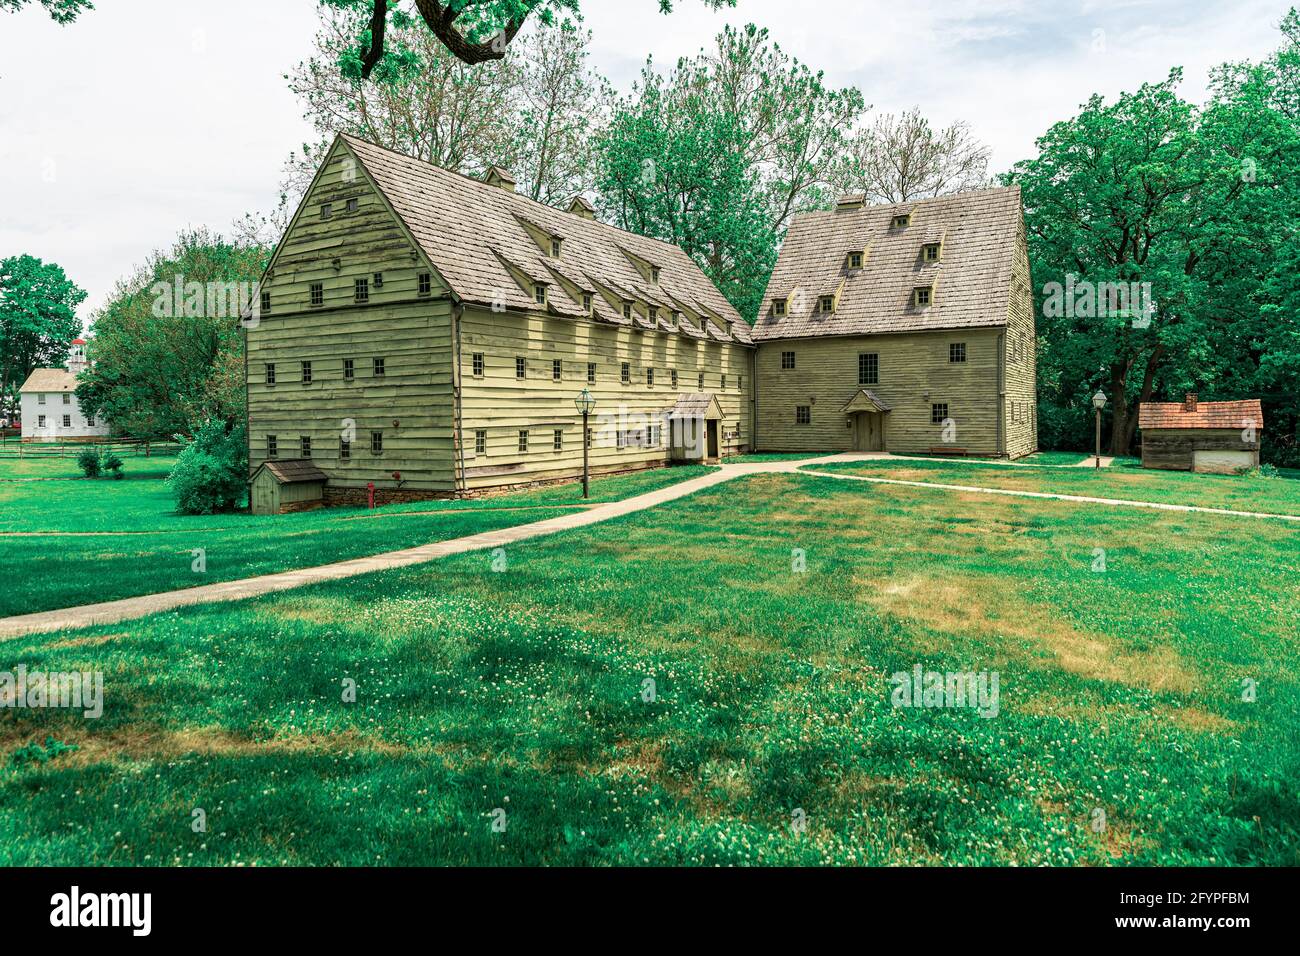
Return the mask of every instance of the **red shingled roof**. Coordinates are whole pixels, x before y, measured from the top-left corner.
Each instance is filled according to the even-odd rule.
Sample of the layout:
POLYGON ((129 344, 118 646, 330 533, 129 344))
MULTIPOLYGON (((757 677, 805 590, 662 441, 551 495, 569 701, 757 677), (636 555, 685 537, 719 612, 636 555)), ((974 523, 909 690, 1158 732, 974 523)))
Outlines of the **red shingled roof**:
POLYGON ((1261 430, 1263 426, 1262 408, 1259 400, 1242 400, 1244 401, 1198 402, 1196 411, 1186 411, 1183 402, 1140 403, 1139 426, 1142 430, 1157 429, 1239 429, 1251 426, 1261 430))

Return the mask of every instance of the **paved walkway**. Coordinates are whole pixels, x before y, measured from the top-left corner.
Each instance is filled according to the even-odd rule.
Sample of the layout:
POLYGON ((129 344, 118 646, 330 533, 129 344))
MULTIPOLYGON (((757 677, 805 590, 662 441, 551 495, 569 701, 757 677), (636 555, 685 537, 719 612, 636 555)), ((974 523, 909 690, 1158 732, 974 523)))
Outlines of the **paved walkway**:
MULTIPOLYGON (((805 465, 891 458, 907 459, 875 453, 848 453, 828 456, 722 465, 718 471, 645 494, 553 518, 406 549, 314 567, 102 603, 0 619, 0 640, 27 634, 118 622, 193 604, 239 600, 310 584, 427 562, 455 554, 500 547, 570 529, 587 526, 672 501, 739 477, 763 473, 793 473, 805 465)), ((1300 516, 1231 510, 1205 507, 894 479, 809 470, 799 472, 834 479, 952 491, 1185 512, 1194 512, 1300 522, 1300 516)))

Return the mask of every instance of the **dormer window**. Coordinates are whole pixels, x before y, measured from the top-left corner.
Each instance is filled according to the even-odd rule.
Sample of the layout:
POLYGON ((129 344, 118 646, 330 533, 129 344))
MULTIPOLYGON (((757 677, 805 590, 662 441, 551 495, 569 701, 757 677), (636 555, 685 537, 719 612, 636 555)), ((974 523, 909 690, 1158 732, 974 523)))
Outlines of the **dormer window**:
POLYGON ((776 316, 784 316, 786 313, 786 299, 773 299, 773 314, 776 316))
POLYGON ((652 265, 650 269, 651 282, 658 284, 660 280, 660 267, 652 265))
POLYGON ((550 242, 551 256, 553 258, 561 258, 562 240, 558 238, 553 237, 550 242))
POLYGON ((658 308, 654 306, 649 306, 648 313, 649 311, 649 318, 651 322, 656 322, 658 318, 658 308))
POLYGON ((857 270, 862 268, 863 262, 863 252, 855 251, 848 254, 848 268, 852 270, 857 270))
POLYGON ((928 286, 914 288, 913 303, 918 308, 928 307, 932 301, 932 287, 928 286))
POLYGON ((534 296, 536 304, 545 305, 547 301, 547 286, 542 283, 535 283, 534 288, 534 296))
POLYGON ((582 306, 585 313, 591 314, 593 310, 593 296, 589 293, 582 293, 582 306))
POLYGON ((818 311, 826 313, 834 312, 834 296, 830 295, 824 295, 819 297, 818 311))
POLYGON ((625 319, 632 319, 632 302, 624 299, 622 306, 622 314, 625 319))
POLYGON ((932 262, 939 261, 940 257, 940 243, 927 243, 922 246, 922 257, 924 262, 932 262))
POLYGON ((910 214, 902 214, 893 216, 892 227, 896 229, 900 229, 908 227, 910 224, 910 214))

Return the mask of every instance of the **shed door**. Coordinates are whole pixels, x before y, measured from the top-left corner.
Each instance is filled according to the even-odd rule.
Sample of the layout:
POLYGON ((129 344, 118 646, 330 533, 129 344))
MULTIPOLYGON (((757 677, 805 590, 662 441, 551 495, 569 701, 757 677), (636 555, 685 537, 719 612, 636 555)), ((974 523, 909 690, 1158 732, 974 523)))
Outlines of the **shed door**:
POLYGON ((278 493, 278 483, 264 471, 252 485, 251 504, 251 509, 254 514, 277 514, 279 509, 278 493))

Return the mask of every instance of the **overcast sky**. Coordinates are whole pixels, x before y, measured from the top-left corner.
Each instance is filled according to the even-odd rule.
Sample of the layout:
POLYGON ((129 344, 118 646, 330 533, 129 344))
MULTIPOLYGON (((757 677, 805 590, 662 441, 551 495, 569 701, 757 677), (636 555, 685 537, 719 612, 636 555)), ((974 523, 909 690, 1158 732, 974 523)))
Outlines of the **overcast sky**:
MULTIPOLYGON (((96 0, 97 9, 69 27, 54 26, 39 8, 0 17, 0 257, 24 252, 60 263, 90 294, 82 315, 101 305, 116 280, 187 226, 206 225, 223 232, 243 213, 272 207, 288 151, 313 138, 282 76, 309 53, 317 0, 96 0)), ((625 90, 650 55, 663 67, 709 43, 724 23, 765 25, 782 47, 839 85, 857 85, 877 111, 896 112, 916 104, 937 123, 964 118, 993 150, 995 172, 1033 154, 1034 141, 1053 121, 1068 118, 1093 91, 1108 95, 1162 78, 1174 64, 1185 67, 1184 96, 1202 98, 1208 70, 1221 61, 1263 57, 1280 42, 1276 28, 1289 0, 800 0, 740 0, 734 10, 711 12, 696 0, 676 0, 672 16, 659 15, 657 0, 582 0, 594 66, 625 90)))

